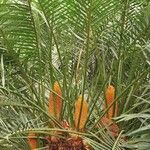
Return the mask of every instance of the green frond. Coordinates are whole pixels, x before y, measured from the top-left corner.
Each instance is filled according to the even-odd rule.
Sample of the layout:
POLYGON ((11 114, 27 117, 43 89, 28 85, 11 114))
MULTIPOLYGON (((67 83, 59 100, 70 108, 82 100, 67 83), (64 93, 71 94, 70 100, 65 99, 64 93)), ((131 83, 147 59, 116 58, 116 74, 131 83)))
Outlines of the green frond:
POLYGON ((38 53, 37 44, 38 44, 36 38, 35 27, 33 23, 33 19, 31 15, 29 6, 28 6, 25 4, 1 4, 0 7, 0 9, 2 13, 0 13, 1 23, 0 27, 2 42, 2 46, 6 49, 6 53, 8 53, 12 54, 12 58, 14 53, 16 53, 16 57, 18 55, 19 58, 24 58, 25 60, 25 53, 27 58, 29 58, 30 55, 38 57, 37 56, 37 51, 38 53))

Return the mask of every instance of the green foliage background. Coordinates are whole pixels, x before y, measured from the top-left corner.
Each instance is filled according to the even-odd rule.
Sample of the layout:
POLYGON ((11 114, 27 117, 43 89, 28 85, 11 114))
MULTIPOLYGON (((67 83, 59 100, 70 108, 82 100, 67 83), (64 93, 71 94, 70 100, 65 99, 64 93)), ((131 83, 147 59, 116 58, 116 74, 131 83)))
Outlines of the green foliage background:
POLYGON ((24 150, 29 149, 25 139, 28 131, 33 129, 40 133, 48 134, 52 129, 48 127, 48 122, 53 121, 59 128, 60 124, 56 119, 49 116, 47 112, 48 96, 54 82, 57 80, 61 82, 63 93, 63 106, 62 119, 68 119, 69 123, 73 125, 73 114, 74 102, 79 94, 86 95, 90 106, 89 119, 86 125, 87 132, 81 135, 97 150, 118 150, 125 149, 148 150, 150 147, 150 124, 149 126, 150 118, 150 54, 150 4, 149 0, 31 0, 0 0, 0 55, 1 57, 0 70, 1 77, 0 82, 0 149, 19 149, 24 150), (104 101, 104 93, 105 89, 109 83, 113 84, 116 88, 116 100, 119 104, 119 112, 118 117, 113 119, 118 121, 119 126, 121 130, 119 137, 115 140, 101 129, 97 131, 95 125, 106 112, 101 111, 101 106, 104 101), (127 142, 120 139, 121 134, 129 137, 127 142), (103 140, 99 137, 103 136, 103 140))

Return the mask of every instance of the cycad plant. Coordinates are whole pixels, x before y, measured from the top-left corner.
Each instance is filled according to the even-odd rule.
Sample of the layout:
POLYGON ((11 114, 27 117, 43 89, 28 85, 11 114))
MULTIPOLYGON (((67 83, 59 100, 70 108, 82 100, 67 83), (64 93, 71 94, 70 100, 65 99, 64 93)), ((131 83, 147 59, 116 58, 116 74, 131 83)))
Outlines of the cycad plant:
POLYGON ((0 98, 0 149, 5 150, 10 150, 14 149, 23 150, 31 149, 48 150, 116 150, 150 150, 150 108, 150 59, 150 4, 149 0, 0 0, 0 54, 1 58, 0 69, 1 73, 0 98))

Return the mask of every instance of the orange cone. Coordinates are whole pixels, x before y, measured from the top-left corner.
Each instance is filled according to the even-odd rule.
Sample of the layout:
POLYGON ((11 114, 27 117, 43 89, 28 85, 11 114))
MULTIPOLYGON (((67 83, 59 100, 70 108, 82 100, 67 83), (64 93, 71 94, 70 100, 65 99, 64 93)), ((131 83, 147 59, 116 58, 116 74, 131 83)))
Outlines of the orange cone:
POLYGON ((82 96, 79 96, 79 97, 75 103, 75 111, 74 115, 75 127, 81 129, 83 129, 87 120, 88 116, 88 107, 89 109, 88 103, 84 100, 83 99, 83 104, 81 105, 82 100, 82 96), (79 125, 78 124, 80 113, 81 107, 82 105, 82 108, 80 120, 79 125))
POLYGON ((32 150, 37 149, 38 143, 36 138, 33 138, 37 135, 36 134, 32 132, 28 134, 28 138, 26 139, 28 139, 28 143, 31 149, 32 150))
MULTIPOLYGON (((111 85, 109 85, 108 88, 107 88, 105 93, 106 101, 105 109, 107 109, 107 106, 108 108, 113 101, 114 101, 115 97, 115 88, 111 85)), ((111 119, 112 119, 112 117, 117 115, 118 109, 117 102, 114 106, 113 104, 108 111, 108 118, 111 119), (113 116, 114 110, 115 108, 115 113, 113 116)))
POLYGON ((57 118, 58 120, 60 117, 62 106, 62 97, 61 99, 62 95, 62 92, 60 86, 58 82, 55 82, 54 84, 53 91, 56 93, 51 92, 50 94, 49 101, 49 114, 57 118))

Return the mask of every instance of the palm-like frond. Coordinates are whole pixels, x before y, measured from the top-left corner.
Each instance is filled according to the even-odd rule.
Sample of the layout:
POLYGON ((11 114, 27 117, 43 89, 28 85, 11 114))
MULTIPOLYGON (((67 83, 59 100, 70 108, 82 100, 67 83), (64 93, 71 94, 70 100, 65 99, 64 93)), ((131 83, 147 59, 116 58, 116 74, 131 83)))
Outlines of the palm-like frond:
POLYGON ((38 45, 37 40, 35 28, 32 15, 31 12, 30 7, 25 4, 1 4, 1 35, 3 47, 5 47, 6 51, 6 53, 10 54, 17 56, 17 55, 22 58, 22 57, 25 59, 24 55, 26 54, 26 58, 29 58, 30 55, 35 56, 34 54, 38 52, 37 45, 38 45), (13 53, 15 52, 16 54, 13 53))

